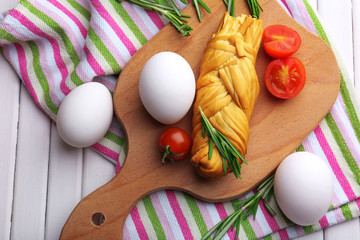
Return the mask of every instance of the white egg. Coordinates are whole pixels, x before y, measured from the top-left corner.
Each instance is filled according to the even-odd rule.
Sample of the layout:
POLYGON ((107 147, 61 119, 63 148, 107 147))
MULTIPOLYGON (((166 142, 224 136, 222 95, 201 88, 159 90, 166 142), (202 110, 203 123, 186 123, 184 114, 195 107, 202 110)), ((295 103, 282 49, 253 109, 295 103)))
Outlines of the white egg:
POLYGON ((333 193, 333 184, 332 173, 327 165, 320 157, 308 152, 297 152, 290 155, 284 159, 276 170, 274 182, 274 191, 276 200, 281 210, 290 220, 299 225, 305 226, 314 224, 320 220, 325 215, 331 204, 333 193))
POLYGON ((192 104, 195 94, 195 79, 193 71, 187 61, 181 55, 171 52, 161 52, 151 57, 146 63, 142 70, 139 81, 139 92, 142 103, 151 116, 160 122, 166 124, 173 124, 181 120, 189 110, 192 104))
POLYGON ((112 97, 108 89, 104 85, 97 82, 89 82, 81 85, 72 90, 65 98, 59 108, 56 119, 57 129, 60 137, 67 143, 72 146, 81 148, 91 146, 100 140, 106 133, 110 126, 113 116, 113 108, 112 97))

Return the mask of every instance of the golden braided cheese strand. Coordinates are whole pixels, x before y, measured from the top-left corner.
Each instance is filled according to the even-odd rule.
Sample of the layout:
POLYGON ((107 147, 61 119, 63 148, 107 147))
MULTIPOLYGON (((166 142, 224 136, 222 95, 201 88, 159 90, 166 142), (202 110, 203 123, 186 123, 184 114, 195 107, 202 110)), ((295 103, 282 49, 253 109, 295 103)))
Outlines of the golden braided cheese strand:
POLYGON ((209 141, 208 136, 202 137, 202 124, 199 109, 199 105, 210 122, 211 125, 227 137, 228 139, 241 154, 245 157, 249 135, 249 122, 259 91, 259 85, 255 67, 256 59, 261 40, 263 28, 262 21, 253 18, 249 15, 242 15, 238 17, 232 17, 226 12, 217 32, 213 35, 208 43, 203 56, 200 69, 200 75, 196 85, 196 98, 193 109, 192 132, 193 144, 191 152, 192 157, 191 161, 200 175, 210 178, 219 177, 224 175, 222 159, 219 152, 214 145, 212 158, 208 160, 209 141))

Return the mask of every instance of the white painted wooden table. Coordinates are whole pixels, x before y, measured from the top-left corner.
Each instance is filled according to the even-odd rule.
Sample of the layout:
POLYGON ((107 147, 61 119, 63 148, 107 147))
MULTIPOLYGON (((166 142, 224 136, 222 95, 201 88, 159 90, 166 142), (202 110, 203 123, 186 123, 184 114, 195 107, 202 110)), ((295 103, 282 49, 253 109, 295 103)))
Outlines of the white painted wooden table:
MULTIPOLYGON (((111 179, 114 175, 114 165, 90 149, 75 149, 66 145, 60 140, 54 124, 37 108, 23 85, 9 64, 0 55, 0 72, 1 76, 0 101, 0 240, 12 239, 23 240, 58 239, 62 228, 67 218, 77 203, 85 196, 111 179)), ((360 98, 360 0, 310 0, 309 2, 318 10, 328 32, 332 37, 357 88, 357 93, 360 98)), ((313 240, 360 239, 360 230, 359 217, 352 220, 300 238, 313 240)), ((8 10, 15 6, 18 0, 0 0, 0 12, 8 10)))

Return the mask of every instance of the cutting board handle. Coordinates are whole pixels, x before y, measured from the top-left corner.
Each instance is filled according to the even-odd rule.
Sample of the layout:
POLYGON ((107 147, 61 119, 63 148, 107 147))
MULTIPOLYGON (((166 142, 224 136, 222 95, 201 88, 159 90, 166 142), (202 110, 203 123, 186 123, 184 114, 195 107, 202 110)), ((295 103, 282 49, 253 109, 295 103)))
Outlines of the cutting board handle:
POLYGON ((75 208, 67 221, 62 231, 60 240, 87 239, 122 239, 122 234, 125 221, 132 207, 142 198, 151 192, 155 191, 154 186, 153 177, 151 172, 145 172, 141 173, 130 164, 125 163, 122 169, 115 178, 83 199, 75 208))

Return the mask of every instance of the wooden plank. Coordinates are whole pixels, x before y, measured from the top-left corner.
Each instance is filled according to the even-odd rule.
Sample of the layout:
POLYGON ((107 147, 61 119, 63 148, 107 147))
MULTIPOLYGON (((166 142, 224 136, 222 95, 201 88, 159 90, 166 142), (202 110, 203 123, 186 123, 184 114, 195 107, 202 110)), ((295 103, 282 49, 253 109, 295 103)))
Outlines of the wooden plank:
POLYGON ((353 32, 354 52, 354 72, 355 86, 358 98, 360 101, 360 2, 358 1, 352 1, 353 25, 353 32))
POLYGON ((319 231, 318 231, 302 236, 298 238, 295 239, 299 240, 324 240, 324 238, 323 231, 321 230, 319 231))
POLYGON ((11 224, 11 215, 13 196, 13 189, 15 166, 16 152, 17 130, 19 103, 20 80, 19 79, 9 64, 5 61, 4 57, 0 57, 0 70, 2 77, 3 84, 0 90, 0 133, 0 197, 0 221, 0 239, 9 239, 11 224))
POLYGON ((50 128, 50 121, 46 115, 37 107, 30 97, 24 86, 22 84, 20 99, 19 126, 15 179, 12 223, 11 234, 12 239, 44 239, 46 200, 48 170, 49 144, 50 128))
POLYGON ((83 177, 82 196, 84 197, 86 196, 98 188, 105 184, 113 178, 115 174, 115 166, 98 153, 91 149, 84 149, 84 158, 83 177))
POLYGON ((318 7, 318 1, 316 0, 308 0, 309 3, 313 9, 317 11, 318 7))
POLYGON ((355 218, 346 222, 341 223, 333 226, 326 229, 325 234, 325 240, 336 240, 340 239, 353 240, 360 239, 360 237, 359 218, 355 218))
MULTIPOLYGON (((0 89, 0 137, 0 197, 0 223, 0 239, 10 239, 12 209, 13 197, 16 154, 17 131, 17 127, 19 107, 19 102, 20 80, 10 65, 3 56, 0 56, 0 71, 2 75, 2 85, 0 89)), ((16 0, 1 1, 0 8, 0 12, 4 12, 14 7, 18 1, 16 0)))
POLYGON ((353 78, 353 48, 352 33, 353 29, 352 20, 352 9, 351 0, 335 0, 331 1, 325 0, 318 0, 318 11, 321 15, 321 19, 326 23, 324 27, 327 32, 343 61, 343 63, 347 70, 352 80, 353 78))
POLYGON ((52 124, 51 133, 50 159, 49 166, 48 197, 47 198, 46 224, 45 235, 45 239, 59 239, 62 228, 71 212, 76 205, 81 199, 82 177, 83 156, 82 149, 74 148, 68 145, 61 140, 58 134, 55 124, 52 124))

